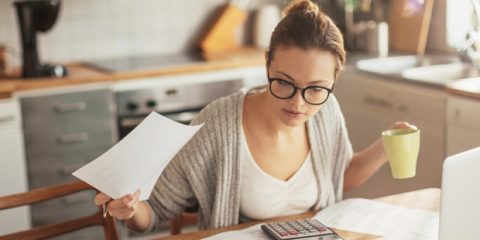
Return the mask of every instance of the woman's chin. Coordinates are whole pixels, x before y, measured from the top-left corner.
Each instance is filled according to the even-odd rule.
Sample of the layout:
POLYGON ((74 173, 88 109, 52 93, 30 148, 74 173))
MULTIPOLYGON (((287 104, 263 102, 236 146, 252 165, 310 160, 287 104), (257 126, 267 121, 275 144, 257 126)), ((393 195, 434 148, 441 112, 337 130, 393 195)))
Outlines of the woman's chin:
POLYGON ((305 117, 299 118, 301 117, 290 118, 292 117, 285 117, 281 118, 282 123, 286 125, 287 126, 291 127, 295 127, 303 125, 306 121, 305 117))

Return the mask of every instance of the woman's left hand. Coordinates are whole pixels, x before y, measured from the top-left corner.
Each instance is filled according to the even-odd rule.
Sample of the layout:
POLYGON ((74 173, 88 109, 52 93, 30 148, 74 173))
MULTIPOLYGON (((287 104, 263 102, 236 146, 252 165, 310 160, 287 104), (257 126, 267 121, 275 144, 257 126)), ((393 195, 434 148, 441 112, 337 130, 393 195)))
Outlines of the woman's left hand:
MULTIPOLYGON (((380 137, 376 142, 360 152, 354 154, 353 158, 345 173, 344 184, 344 192, 354 188, 359 186, 365 182, 385 163, 387 162, 387 157, 383 147, 382 138, 380 137)), ((416 126, 405 121, 398 121, 393 124, 389 129, 412 129, 416 130, 418 128, 416 126)))
POLYGON ((418 128, 416 126, 405 121, 397 121, 399 122, 395 122, 389 129, 410 129, 417 130, 418 128))

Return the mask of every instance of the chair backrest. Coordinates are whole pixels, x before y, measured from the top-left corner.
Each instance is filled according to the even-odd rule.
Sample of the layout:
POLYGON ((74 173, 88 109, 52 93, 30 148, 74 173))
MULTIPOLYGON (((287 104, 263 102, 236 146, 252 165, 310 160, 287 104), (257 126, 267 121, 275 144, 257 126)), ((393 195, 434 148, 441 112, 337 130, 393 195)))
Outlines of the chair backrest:
MULTIPOLYGON (((104 231, 105 239, 110 240, 115 240, 119 239, 115 224, 115 222, 112 217, 108 216, 104 218, 103 216, 101 206, 95 214, 59 223, 46 225, 23 231, 2 236, 0 236, 0 240, 13 239, 23 239, 27 240, 32 239, 43 239, 61 235, 92 226, 101 225, 104 231)), ((27 205, 53 199, 58 198, 82 191, 95 189, 84 182, 78 181, 49 187, 36 189, 28 192, 21 193, 0 197, 0 211, 6 209, 27 205)))

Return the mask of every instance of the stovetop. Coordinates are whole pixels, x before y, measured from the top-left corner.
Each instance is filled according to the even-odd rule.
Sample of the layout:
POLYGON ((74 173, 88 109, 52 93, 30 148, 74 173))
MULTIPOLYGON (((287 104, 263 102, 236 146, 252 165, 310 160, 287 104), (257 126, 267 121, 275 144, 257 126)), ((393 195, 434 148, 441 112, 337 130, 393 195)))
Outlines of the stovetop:
POLYGON ((205 60, 201 54, 196 52, 190 52, 188 53, 180 53, 165 55, 139 56, 134 56, 122 58, 102 60, 96 61, 89 61, 88 64, 102 71, 114 73, 123 72, 146 70, 152 70, 186 65, 194 63, 204 62, 205 60))

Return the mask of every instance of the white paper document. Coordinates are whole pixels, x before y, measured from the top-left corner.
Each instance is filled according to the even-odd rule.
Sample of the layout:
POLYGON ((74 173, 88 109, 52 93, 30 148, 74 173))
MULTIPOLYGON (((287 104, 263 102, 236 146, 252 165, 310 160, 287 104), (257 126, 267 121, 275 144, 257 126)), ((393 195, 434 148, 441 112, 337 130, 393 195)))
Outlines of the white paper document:
POLYGON ((226 240, 224 239, 233 240, 243 240, 247 239, 256 240, 271 240, 271 238, 269 238, 267 234, 265 234, 261 228, 261 224, 258 224, 241 230, 224 232, 204 239, 207 240, 226 240))
POLYGON ((328 207, 316 214, 315 218, 329 227, 355 232, 364 233, 386 237, 385 239, 396 239, 395 234, 400 234, 414 236, 416 235, 424 237, 421 239, 437 239, 439 223, 439 214, 435 212, 417 209, 407 208, 388 204, 377 201, 365 199, 348 199, 328 207), (393 238, 388 238, 390 235, 393 238))
POLYGON ((96 159, 74 172, 73 175, 111 197, 116 199, 128 194, 134 193, 137 189, 141 190, 140 200, 144 200, 148 199, 159 176, 170 161, 176 154, 193 136, 203 125, 193 126, 184 125, 171 120, 153 111, 132 131, 114 146, 96 159))
POLYGON ((409 231, 401 231, 390 235, 380 239, 383 240, 436 240, 439 238, 433 238, 432 236, 424 235, 420 233, 417 233, 409 231))

